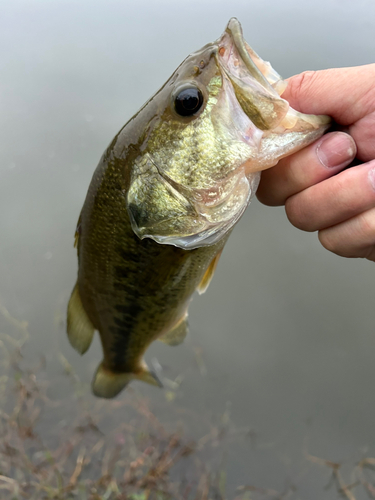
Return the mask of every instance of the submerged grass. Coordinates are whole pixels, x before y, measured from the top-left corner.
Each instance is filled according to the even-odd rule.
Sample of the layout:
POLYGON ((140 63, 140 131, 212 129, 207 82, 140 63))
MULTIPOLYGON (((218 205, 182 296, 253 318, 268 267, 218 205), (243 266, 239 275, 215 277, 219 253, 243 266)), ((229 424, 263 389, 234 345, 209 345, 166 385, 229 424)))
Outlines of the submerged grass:
MULTIPOLYGON (((294 484, 289 484, 283 492, 255 487, 251 484, 240 486, 230 498, 226 493, 225 452, 220 445, 225 441, 237 440, 247 431, 239 431, 231 426, 226 412, 217 425, 199 419, 202 436, 194 441, 185 437, 182 424, 187 412, 171 404, 171 425, 160 421, 152 411, 149 401, 130 387, 121 399, 112 401, 94 399, 86 386, 82 384, 68 361, 60 353, 59 358, 68 388, 66 397, 60 398, 61 391, 56 380, 49 380, 44 359, 36 366, 30 367, 22 356, 23 346, 28 339, 27 323, 18 321, 0 303, 0 313, 16 333, 11 336, 0 332, 0 500, 227 500, 290 500, 300 497, 294 484)), ((344 481, 341 464, 313 456, 305 450, 305 459, 314 467, 325 467, 332 471, 332 482, 340 496, 349 500, 357 500, 355 494, 361 488, 369 498, 375 498, 375 458, 364 458, 356 465, 347 482, 344 481)))
MULTIPOLYGON (((195 442, 184 437, 181 424, 179 430, 166 428, 152 412, 148 401, 130 387, 122 399, 110 401, 94 399, 63 355, 59 355, 61 366, 71 388, 64 399, 53 397, 61 392, 56 387, 56 381, 48 379, 44 358, 37 366, 29 368, 22 354, 22 348, 28 338, 27 324, 14 319, 0 304, 0 313, 12 326, 17 335, 0 334, 0 464, 0 498, 6 500, 68 500, 72 499, 87 500, 204 500, 225 498, 226 479, 221 460, 208 460, 205 451, 219 443, 231 432, 226 424, 213 426, 204 423, 205 434, 195 442)), ((174 424, 181 419, 177 410, 174 424)), ((247 498, 240 494, 237 499, 247 498)))

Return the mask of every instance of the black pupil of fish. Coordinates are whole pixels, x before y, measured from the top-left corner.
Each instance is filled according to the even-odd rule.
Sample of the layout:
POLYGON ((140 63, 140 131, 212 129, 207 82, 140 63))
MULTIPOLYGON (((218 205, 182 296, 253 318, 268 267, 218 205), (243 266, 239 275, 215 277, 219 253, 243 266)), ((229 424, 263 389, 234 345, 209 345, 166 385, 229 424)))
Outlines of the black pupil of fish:
POLYGON ((175 108, 177 113, 182 116, 189 116, 195 114, 201 107, 203 103, 203 97, 202 93, 199 89, 192 87, 194 88, 188 88, 183 90, 176 96, 175 101, 175 108))

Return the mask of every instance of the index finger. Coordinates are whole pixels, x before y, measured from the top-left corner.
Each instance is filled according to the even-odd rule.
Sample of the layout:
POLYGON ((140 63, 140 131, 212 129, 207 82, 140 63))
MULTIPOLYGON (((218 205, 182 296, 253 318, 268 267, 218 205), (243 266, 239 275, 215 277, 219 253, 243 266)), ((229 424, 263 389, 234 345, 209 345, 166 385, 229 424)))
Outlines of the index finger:
POLYGON ((309 114, 327 114, 333 117, 335 121, 343 125, 349 125, 355 123, 375 109, 375 64, 346 68, 338 68, 316 71, 307 71, 288 79, 288 85, 282 96, 294 108, 301 112, 309 114))

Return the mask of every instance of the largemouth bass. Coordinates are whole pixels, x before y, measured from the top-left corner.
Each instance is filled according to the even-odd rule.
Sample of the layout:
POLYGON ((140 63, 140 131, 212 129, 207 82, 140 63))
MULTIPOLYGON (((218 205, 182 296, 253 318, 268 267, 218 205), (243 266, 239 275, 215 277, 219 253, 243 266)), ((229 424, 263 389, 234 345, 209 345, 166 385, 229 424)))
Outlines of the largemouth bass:
POLYGON ((220 38, 187 57, 163 86, 117 134, 103 155, 93 176, 75 233, 79 264, 78 279, 69 302, 67 323, 68 337, 73 347, 82 354, 89 348, 95 329, 100 333, 104 356, 93 380, 92 388, 95 395, 106 398, 115 397, 133 378, 159 386, 159 379, 148 368, 143 358, 146 349, 156 338, 174 346, 183 341, 187 331, 188 305, 195 290, 202 294, 209 284, 221 253, 232 229, 244 212, 257 188, 261 170, 274 166, 279 159, 296 151, 317 139, 329 127, 329 117, 299 114, 280 96, 286 86, 280 76, 250 48, 243 38, 240 23, 233 17, 220 38))

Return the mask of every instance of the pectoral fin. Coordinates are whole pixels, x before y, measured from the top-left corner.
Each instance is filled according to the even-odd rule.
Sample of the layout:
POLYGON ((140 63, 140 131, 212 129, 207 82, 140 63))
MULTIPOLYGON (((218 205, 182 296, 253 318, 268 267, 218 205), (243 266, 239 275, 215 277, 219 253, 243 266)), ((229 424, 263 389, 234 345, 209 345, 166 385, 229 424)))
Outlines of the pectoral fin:
POLYGON ((171 346, 177 346, 183 342, 188 332, 187 313, 173 328, 161 337, 160 336, 159 340, 171 346))
POLYGON ((212 260, 207 269, 202 279, 197 288, 197 290, 199 294, 203 294, 207 289, 211 281, 214 274, 220 257, 222 252, 219 252, 212 260))
POLYGON ((76 283, 69 301, 67 315, 67 332, 70 343, 80 354, 84 354, 89 347, 92 341, 95 329, 87 315, 82 304, 77 283, 76 283))
POLYGON ((162 384, 158 377, 146 367, 140 373, 124 372, 119 374, 107 369, 101 364, 100 364, 94 377, 92 384, 92 390, 95 396, 108 399, 114 398, 116 396, 127 386, 130 381, 137 379, 155 386, 162 387, 162 384))

